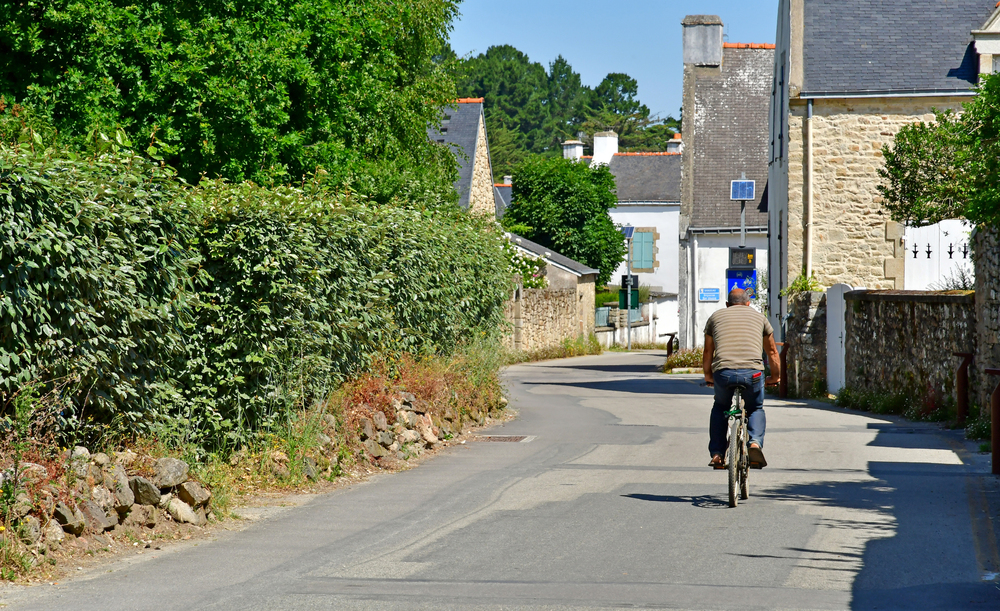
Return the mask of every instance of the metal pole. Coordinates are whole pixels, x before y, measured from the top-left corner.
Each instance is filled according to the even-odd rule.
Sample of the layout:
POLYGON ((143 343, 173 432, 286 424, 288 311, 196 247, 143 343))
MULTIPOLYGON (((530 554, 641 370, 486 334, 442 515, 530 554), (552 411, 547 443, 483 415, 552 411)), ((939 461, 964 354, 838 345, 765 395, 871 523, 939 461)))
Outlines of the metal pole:
POLYGON ((746 239, 746 226, 745 215, 746 201, 741 199, 741 228, 740 247, 743 248, 745 247, 746 239))
POLYGON ((629 244, 627 262, 626 310, 627 326, 627 349, 631 351, 631 304, 632 282, 631 266, 632 252, 632 244, 633 240, 629 238, 629 244))

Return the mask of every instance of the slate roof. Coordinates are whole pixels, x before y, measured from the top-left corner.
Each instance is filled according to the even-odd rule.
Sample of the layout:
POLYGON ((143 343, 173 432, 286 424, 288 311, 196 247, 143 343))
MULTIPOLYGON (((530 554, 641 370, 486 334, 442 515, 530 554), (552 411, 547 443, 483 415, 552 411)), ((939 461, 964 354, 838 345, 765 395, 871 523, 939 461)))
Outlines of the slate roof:
POLYGON ((599 270, 591 268, 583 264, 557 253, 553 250, 531 241, 516 234, 508 233, 507 236, 510 242, 532 253, 560 266, 569 270, 577 275, 600 274, 599 270))
POLYGON ((681 155, 677 153, 618 153, 612 157, 609 168, 616 180, 618 202, 680 202, 681 186, 681 155))
POLYGON ((508 184, 494 184, 494 197, 496 217, 498 220, 502 218, 506 210, 511 204, 512 185, 508 184))
POLYGON ((803 71, 802 96, 842 93, 917 92, 943 92, 968 91, 977 81, 978 60, 970 31, 981 28, 995 9, 995 0, 804 0, 803 71))
POLYGON ((699 74, 695 83, 694 141, 686 142, 693 152, 693 199, 690 225, 691 229, 722 228, 740 228, 740 204, 730 200, 730 181, 740 179, 745 172, 746 180, 756 180, 755 201, 747 203, 746 218, 747 227, 766 227, 768 223, 766 194, 768 173, 769 108, 773 68, 774 48, 753 48, 734 44, 725 46, 722 66, 717 74, 699 74))
POLYGON ((427 133, 431 140, 448 145, 456 155, 460 166, 458 179, 455 183, 455 187, 459 194, 461 207, 468 209, 473 175, 474 158, 480 118, 483 112, 483 98, 466 98, 445 106, 442 111, 443 117, 440 131, 429 127, 427 133))

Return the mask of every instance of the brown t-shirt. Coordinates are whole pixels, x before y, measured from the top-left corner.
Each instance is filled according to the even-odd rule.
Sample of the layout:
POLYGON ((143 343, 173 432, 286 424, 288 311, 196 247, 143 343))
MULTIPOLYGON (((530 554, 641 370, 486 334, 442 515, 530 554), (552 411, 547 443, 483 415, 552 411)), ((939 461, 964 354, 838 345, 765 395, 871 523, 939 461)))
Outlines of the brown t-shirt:
POLYGON ((773 334, 773 329, 766 317, 752 308, 744 305, 736 305, 718 310, 711 315, 705 327, 705 335, 712 337, 715 343, 712 365, 713 372, 724 369, 750 369, 763 370, 763 338, 773 334))

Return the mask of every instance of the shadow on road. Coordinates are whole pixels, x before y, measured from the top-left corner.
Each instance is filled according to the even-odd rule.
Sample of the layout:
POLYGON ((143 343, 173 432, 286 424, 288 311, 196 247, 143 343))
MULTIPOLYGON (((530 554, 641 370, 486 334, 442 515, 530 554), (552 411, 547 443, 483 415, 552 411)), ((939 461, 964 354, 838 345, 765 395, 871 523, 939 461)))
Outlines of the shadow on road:
POLYGON ((645 501, 669 503, 677 503, 690 504, 696 507, 703 508, 728 508, 728 501, 720 497, 708 495, 688 496, 660 495, 634 493, 630 494, 621 495, 622 497, 645 501))
MULTIPOLYGON (((869 462, 868 473, 875 480, 861 481, 835 481, 794 484, 761 492, 759 496, 780 502, 786 501, 849 510, 828 512, 818 519, 823 527, 848 530, 857 535, 858 546, 843 546, 835 551, 825 550, 790 549, 789 553, 803 564, 820 570, 856 572, 852 588, 852 609, 1000 609, 1000 584, 968 579, 990 570, 997 544, 977 535, 970 517, 968 486, 979 476, 969 474, 965 465, 907 462, 869 462)), ((935 430, 903 425, 874 425, 880 432, 869 445, 886 448, 940 450, 948 444, 935 430)))
POLYGON ((668 395, 672 394, 691 395, 713 395, 712 389, 702 388, 690 381, 634 378, 630 379, 584 382, 534 382, 525 380, 521 383, 529 387, 538 385, 571 387, 602 391, 639 394, 647 394, 668 395))
POLYGON ((661 373, 660 364, 643 364, 639 363, 633 364, 564 364, 552 363, 554 364, 533 365, 537 368, 570 369, 610 373, 648 373, 652 374, 661 373))

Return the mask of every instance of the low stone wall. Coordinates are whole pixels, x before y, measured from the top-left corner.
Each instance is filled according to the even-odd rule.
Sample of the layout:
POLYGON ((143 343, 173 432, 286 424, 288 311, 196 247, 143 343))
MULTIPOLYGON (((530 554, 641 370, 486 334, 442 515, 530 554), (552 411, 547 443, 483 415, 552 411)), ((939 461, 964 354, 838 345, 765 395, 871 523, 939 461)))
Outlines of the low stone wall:
POLYGON ((970 400, 970 410, 974 410, 976 405, 980 407, 982 416, 988 418, 990 394, 1000 379, 994 376, 986 376, 984 370, 988 368, 1000 368, 1000 286, 1000 237, 996 228, 988 227, 980 227, 974 232, 973 239, 975 272, 976 280, 975 286, 976 334, 977 339, 976 354, 971 369, 975 371, 977 380, 970 382, 971 393, 970 400))
MULTIPOLYGON (((853 389, 884 392, 903 391, 919 393, 929 408, 940 406, 942 402, 955 400, 955 374, 960 361, 953 352, 976 352, 976 312, 974 295, 969 293, 916 291, 853 291, 846 294, 845 350, 846 354, 846 385, 853 389)), ((975 372, 970 372, 970 383, 978 377, 975 372)))
POLYGON ((826 386, 826 295, 822 292, 810 292, 797 295, 790 300, 790 316, 787 323, 785 341, 787 346, 786 359, 788 387, 790 395, 800 397, 822 394, 826 386))
MULTIPOLYGON (((508 319, 513 325, 512 333, 506 338, 507 347, 511 349, 530 352, 560 345, 564 340, 580 336, 583 332, 583 326, 580 319, 581 311, 577 289, 528 289, 518 288, 507 308, 508 319)), ((593 308, 590 307, 590 324, 593 329, 593 308)))

